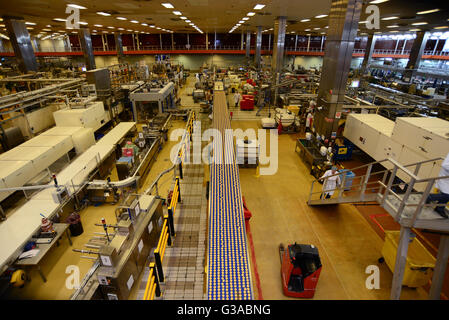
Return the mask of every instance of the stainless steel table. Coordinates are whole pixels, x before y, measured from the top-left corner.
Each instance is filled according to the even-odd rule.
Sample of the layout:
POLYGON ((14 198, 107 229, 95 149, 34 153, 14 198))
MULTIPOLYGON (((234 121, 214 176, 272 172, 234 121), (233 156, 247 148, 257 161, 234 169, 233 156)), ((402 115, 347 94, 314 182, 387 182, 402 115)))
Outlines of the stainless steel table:
POLYGON ((16 261, 15 265, 20 266, 29 266, 31 267, 36 266, 39 273, 43 281, 45 282, 47 281, 39 265, 39 263, 53 246, 56 244, 59 245, 59 240, 62 236, 64 232, 66 233, 71 246, 72 244, 68 228, 70 224, 64 223, 54 223, 53 226, 57 234, 50 243, 43 243, 37 244, 36 249, 40 250, 36 256, 28 258, 22 259, 16 261))

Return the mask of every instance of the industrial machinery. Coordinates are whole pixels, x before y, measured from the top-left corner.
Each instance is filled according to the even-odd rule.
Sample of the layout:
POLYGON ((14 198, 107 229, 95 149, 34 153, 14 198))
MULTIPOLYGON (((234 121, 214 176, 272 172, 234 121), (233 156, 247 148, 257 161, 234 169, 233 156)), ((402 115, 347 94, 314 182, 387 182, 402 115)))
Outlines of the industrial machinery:
POLYGON ((95 226, 103 227, 104 233, 96 233, 85 246, 89 250, 81 249, 73 249, 73 251, 89 255, 81 257, 96 261, 88 275, 90 283, 84 290, 77 291, 73 299, 89 300, 93 299, 114 300, 124 300, 128 298, 132 289, 137 282, 139 275, 145 266, 151 248, 156 246, 162 226, 163 215, 162 208, 162 200, 150 195, 142 195, 130 194, 117 209, 117 224, 107 224, 104 219, 95 226))
POLYGON ((280 244, 279 249, 281 264, 281 278, 284 295, 299 298, 311 298, 314 296, 319 277, 321 272, 322 266, 319 255, 318 250, 315 246, 311 245, 293 243, 285 248, 283 244, 280 244))
POLYGON ((134 121, 143 122, 150 119, 159 113, 159 114, 175 108, 175 87, 173 82, 169 82, 165 84, 154 84, 148 83, 131 92, 129 96, 133 107, 133 115, 134 121))

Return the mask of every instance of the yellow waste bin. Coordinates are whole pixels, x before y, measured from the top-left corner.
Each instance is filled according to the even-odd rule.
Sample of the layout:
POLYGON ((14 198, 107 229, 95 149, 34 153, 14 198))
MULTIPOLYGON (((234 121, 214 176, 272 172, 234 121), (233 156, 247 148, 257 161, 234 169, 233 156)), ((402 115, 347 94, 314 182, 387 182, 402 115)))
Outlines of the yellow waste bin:
MULTIPOLYGON (((419 240, 415 237, 409 245, 403 281, 402 284, 409 287, 420 287, 428 283, 432 276, 436 260, 428 251, 419 240)), ((400 231, 385 231, 385 241, 382 250, 382 256, 391 271, 394 272, 397 250, 399 239, 400 231)))

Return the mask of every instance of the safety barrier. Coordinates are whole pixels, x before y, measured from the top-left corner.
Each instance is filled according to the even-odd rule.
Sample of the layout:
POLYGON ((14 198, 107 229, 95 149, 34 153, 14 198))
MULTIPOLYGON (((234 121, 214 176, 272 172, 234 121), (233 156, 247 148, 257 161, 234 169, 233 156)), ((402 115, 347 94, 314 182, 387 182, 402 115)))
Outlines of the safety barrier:
POLYGON ((144 300, 153 300, 155 296, 159 297, 161 294, 160 286, 156 272, 155 263, 153 262, 149 264, 150 271, 147 283, 144 294, 143 299, 144 300))
POLYGON ((170 230, 171 232, 171 236, 175 236, 174 223, 174 215, 176 211, 177 203, 181 202, 180 185, 180 178, 176 176, 175 182, 175 186, 173 190, 171 201, 168 208, 168 215, 170 230))
POLYGON ((164 282, 164 276, 162 266, 165 250, 168 244, 170 247, 172 243, 170 233, 171 235, 170 229, 169 231, 170 227, 168 221, 168 215, 164 215, 164 221, 162 226, 162 230, 160 236, 157 247, 154 251, 154 254, 157 271, 158 277, 160 282, 164 282))

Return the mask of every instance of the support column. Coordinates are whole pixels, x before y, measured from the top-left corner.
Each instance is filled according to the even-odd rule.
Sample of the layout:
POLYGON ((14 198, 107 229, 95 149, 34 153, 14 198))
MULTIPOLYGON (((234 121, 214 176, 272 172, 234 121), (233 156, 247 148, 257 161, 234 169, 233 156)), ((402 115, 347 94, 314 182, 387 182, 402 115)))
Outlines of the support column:
POLYGON ((262 36, 262 27, 260 26, 257 27, 256 44, 254 60, 256 68, 260 69, 261 59, 261 54, 262 36))
POLYGON ((162 35, 160 32, 159 36, 160 34, 160 50, 163 50, 162 39, 162 35))
POLYGON ((372 56, 374 49, 377 36, 375 36, 372 34, 368 36, 368 39, 367 44, 365 49, 364 58, 361 67, 360 72, 360 76, 363 77, 367 70, 371 61, 372 56))
POLYGON ((325 49, 320 83, 318 93, 317 107, 318 107, 314 120, 314 124, 317 134, 330 138, 335 135, 338 127, 338 119, 335 118, 336 112, 340 112, 345 101, 346 84, 351 62, 355 39, 357 34, 358 24, 362 7, 362 0, 332 0, 329 18, 329 26, 325 49))
POLYGON ((308 39, 307 48, 307 52, 309 52, 310 47, 310 43, 311 37, 309 34, 308 39))
POLYGON ((96 67, 92 44, 90 32, 88 28, 80 28, 78 32, 79 34, 80 41, 83 54, 86 64, 86 66, 87 70, 91 70, 96 69, 96 67))
POLYGON ((208 50, 208 33, 205 34, 206 38, 206 50, 208 50))
POLYGON ((174 36, 172 32, 171 34, 171 38, 172 50, 176 49, 174 47, 174 36))
POLYGON ((295 40, 294 52, 295 51, 297 51, 297 45, 298 39, 298 35, 296 35, 295 40))
POLYGON ((244 35, 242 30, 241 35, 241 49, 243 52, 244 44, 244 35))
POLYGON ((410 82, 412 78, 419 66, 421 58, 425 48, 428 39, 430 34, 429 32, 421 31, 416 33, 416 37, 414 40, 410 53, 408 62, 403 74, 403 78, 402 80, 406 82, 410 82))
POLYGON ((71 46, 69 38, 69 36, 65 36, 63 40, 64 46, 65 51, 67 52, 71 52, 71 46))
POLYGON ((216 45, 217 41, 216 36, 216 30, 214 33, 214 50, 216 50, 216 45))
POLYGON ((440 238, 440 242, 437 257, 436 264, 434 269, 431 287, 429 294, 429 299, 434 300, 439 300, 444 282, 445 274, 449 256, 449 236, 443 234, 440 238))
POLYGON ((189 33, 187 33, 187 48, 190 49, 189 37, 189 33))
POLYGON ((323 51, 324 37, 323 35, 321 38, 320 52, 323 51))
POLYGON ((402 282, 404 275, 407 256, 409 244, 413 234, 410 228, 401 226, 399 240, 396 257, 393 277, 392 286, 390 297, 391 300, 399 300, 401 293, 402 286, 402 282))
POLYGON ((274 41, 272 61, 272 71, 274 74, 278 73, 282 70, 284 57, 285 36, 286 26, 286 17, 280 17, 275 20, 274 31, 274 41))
POLYGON ((246 38, 246 57, 249 58, 250 56, 250 47, 251 35, 250 31, 247 31, 246 38))
POLYGON ((271 32, 269 35, 268 47, 268 51, 272 50, 271 49, 271 32))
POLYGON ((19 63, 19 68, 22 72, 27 73, 31 71, 38 71, 38 67, 36 59, 31 42, 30 36, 26 27, 24 19, 18 19, 10 17, 3 17, 5 25, 9 35, 10 41, 14 50, 15 56, 19 63))
POLYGON ((115 38, 116 50, 119 63, 120 62, 122 61, 124 57, 122 41, 122 37, 120 33, 116 33, 114 34, 115 38))

